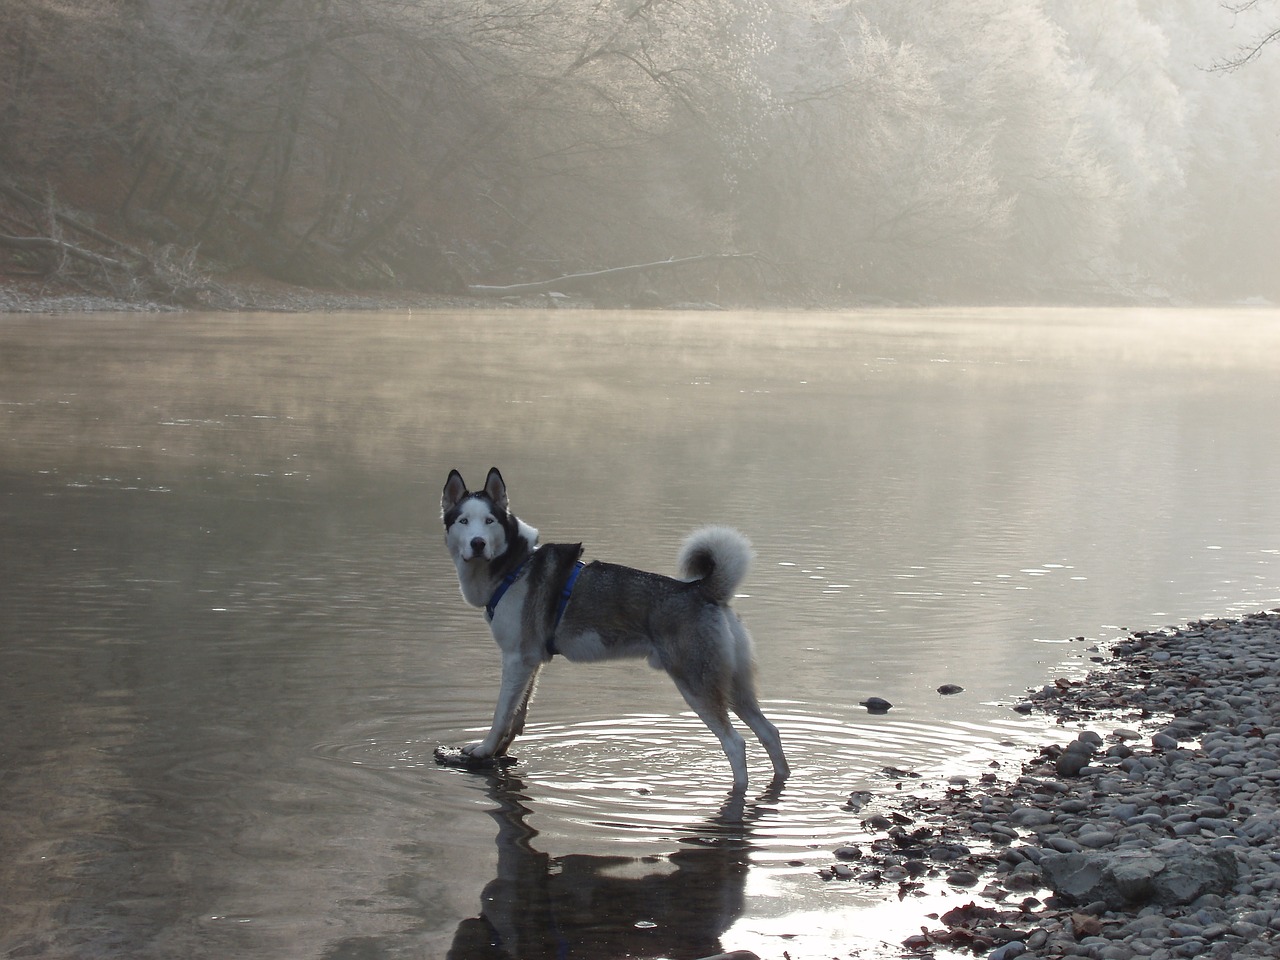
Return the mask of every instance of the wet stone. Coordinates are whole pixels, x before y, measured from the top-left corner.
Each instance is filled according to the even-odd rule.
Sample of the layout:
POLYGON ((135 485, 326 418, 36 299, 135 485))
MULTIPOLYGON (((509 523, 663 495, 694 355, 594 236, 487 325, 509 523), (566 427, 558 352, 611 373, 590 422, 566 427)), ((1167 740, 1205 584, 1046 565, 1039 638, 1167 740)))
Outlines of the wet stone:
MULTIPOLYGON (((1063 680, 1030 692, 1014 709, 1058 718, 1064 738, 1017 764, 1001 758, 1000 773, 978 781, 916 780, 911 794, 879 792, 866 804, 881 815, 886 830, 898 825, 905 833, 872 844, 853 883, 879 884, 901 873, 944 880, 974 902, 962 911, 951 911, 917 937, 919 950, 965 951, 1002 960, 1015 956, 1123 960, 1203 957, 1251 960, 1280 956, 1280 614, 1279 610, 1131 634, 1109 648, 1110 658, 1083 681, 1063 680), (927 839, 910 835, 914 830, 929 830, 927 839)), ((884 895, 904 895, 895 882, 884 895)))

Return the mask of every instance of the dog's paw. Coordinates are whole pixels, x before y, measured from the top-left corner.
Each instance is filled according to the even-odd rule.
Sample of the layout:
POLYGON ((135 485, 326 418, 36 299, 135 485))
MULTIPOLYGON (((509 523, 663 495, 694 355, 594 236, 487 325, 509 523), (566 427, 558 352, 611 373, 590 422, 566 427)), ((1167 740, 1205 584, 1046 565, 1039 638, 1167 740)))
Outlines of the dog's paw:
POLYGON ((491 756, 477 756, 464 748, 438 746, 434 752, 435 761, 440 765, 465 769, 489 769, 507 766, 516 762, 515 758, 505 755, 495 757, 491 756))

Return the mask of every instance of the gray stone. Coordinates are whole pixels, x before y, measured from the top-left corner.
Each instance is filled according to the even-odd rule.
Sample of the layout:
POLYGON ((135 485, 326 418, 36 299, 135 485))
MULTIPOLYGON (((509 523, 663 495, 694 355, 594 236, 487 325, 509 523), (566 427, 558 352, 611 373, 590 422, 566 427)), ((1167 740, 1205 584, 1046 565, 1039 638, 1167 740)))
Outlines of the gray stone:
POLYGON ((1123 821, 1128 822, 1138 815, 1138 806, 1134 803, 1118 803, 1109 812, 1111 817, 1123 821))
POLYGON ((1266 927, 1254 923, 1243 921, 1239 921, 1231 925, 1231 932, 1237 936, 1250 941, 1259 939, 1267 931, 1266 927))
POLYGON ((1208 893, 1223 894, 1230 892, 1237 877, 1237 863, 1230 853, 1222 851, 1202 851, 1187 843, 1161 844, 1159 854, 1145 851, 1087 852, 1044 855, 1040 865, 1047 883, 1058 897, 1069 903, 1082 904, 1101 899, 1112 909, 1121 910, 1140 904, 1185 905, 1208 893))
POLYGON ((1055 851, 1062 853, 1079 853, 1082 849, 1080 844, 1070 838, 1059 836, 1052 836, 1045 839, 1045 845, 1055 851))
POLYGON ((1040 826, 1052 823, 1055 815, 1050 811, 1034 807, 1021 807, 1012 811, 1008 821, 1016 826, 1040 826))
POLYGON ((987 960, 1012 960, 1012 958, 1018 957, 1025 953, 1027 948, 1025 944, 1020 941, 1011 941, 997 948, 989 954, 987 960))
POLYGON ((1093 828, 1086 828, 1087 832, 1082 833, 1077 837, 1077 841, 1082 847, 1094 849, 1098 849, 1113 844, 1116 837, 1115 832, 1093 828))
POLYGON ((1055 761, 1056 772, 1059 777, 1070 778, 1078 777, 1083 769, 1089 764, 1090 756, 1086 753, 1079 751, 1065 751, 1055 761))

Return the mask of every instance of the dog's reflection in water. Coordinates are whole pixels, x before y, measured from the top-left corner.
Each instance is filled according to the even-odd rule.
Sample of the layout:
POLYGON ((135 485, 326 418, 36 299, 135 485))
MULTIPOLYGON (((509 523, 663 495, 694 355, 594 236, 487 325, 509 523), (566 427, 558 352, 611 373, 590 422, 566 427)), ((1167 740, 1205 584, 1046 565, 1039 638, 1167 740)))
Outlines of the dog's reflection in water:
MULTIPOLYGON (((480 916, 460 923, 448 960, 563 960, 568 957, 601 960, 629 956, 687 958, 707 957, 721 952, 720 936, 741 914, 750 855, 749 826, 755 804, 745 809, 741 792, 731 795, 720 815, 697 828, 668 856, 650 857, 568 855, 554 858, 535 849, 537 831, 526 823, 530 814, 518 778, 493 772, 489 791, 497 806, 491 813, 497 822, 498 876, 483 889, 480 916)), ((780 786, 759 801, 773 802, 780 786)))

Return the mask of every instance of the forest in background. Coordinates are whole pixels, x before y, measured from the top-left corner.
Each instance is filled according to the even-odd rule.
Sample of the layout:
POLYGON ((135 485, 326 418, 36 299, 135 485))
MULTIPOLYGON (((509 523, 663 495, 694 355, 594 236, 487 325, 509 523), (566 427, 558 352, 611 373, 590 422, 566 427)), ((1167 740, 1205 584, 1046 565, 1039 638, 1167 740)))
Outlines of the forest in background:
POLYGON ((1280 19, 1280 3, 1206 0, 402 0, 0 0, 0 277, 62 278, 134 295, 191 298, 221 278, 257 274, 306 287, 454 292, 675 259, 681 266, 622 274, 624 291, 714 298, 723 302, 1044 301, 1280 298, 1280 46, 1264 43, 1280 19))

